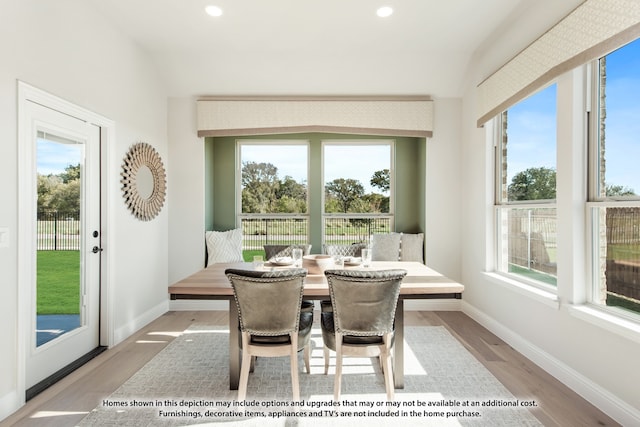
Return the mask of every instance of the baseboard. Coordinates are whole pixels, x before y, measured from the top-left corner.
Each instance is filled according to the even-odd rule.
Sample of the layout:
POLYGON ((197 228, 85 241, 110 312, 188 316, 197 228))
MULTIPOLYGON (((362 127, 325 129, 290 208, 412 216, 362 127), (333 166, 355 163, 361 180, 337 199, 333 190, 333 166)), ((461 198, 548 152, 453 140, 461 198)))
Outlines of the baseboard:
POLYGON ((622 425, 640 425, 640 411, 620 399, 609 391, 603 388, 561 361, 536 346, 502 324, 463 300, 461 307, 463 312, 489 330, 537 365, 622 425))
POLYGON ((140 329, 167 312, 169 309, 167 301, 163 301, 145 312, 141 315, 133 319, 126 324, 115 329, 114 332, 114 341, 111 346, 114 346, 127 338, 140 329))
POLYGON ((11 391, 5 395, 0 398, 0 422, 1 422, 13 414, 17 411, 25 404, 24 395, 22 399, 20 399, 16 391, 11 391))

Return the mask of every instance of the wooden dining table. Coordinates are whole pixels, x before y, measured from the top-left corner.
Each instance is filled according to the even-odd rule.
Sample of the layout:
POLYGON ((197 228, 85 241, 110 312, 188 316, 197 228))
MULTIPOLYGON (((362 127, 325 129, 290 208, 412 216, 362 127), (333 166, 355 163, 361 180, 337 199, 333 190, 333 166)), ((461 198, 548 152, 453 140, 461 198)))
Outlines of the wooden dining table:
MULTIPOLYGON (((395 389, 404 388, 404 301, 416 299, 461 299, 465 286, 452 280, 423 264, 418 262, 388 262, 374 261, 368 269, 376 270, 395 269, 403 269, 408 272, 402 283, 395 318, 395 338, 393 361, 395 389)), ((233 297, 233 289, 225 274, 225 270, 229 268, 253 270, 253 263, 221 263, 211 265, 169 286, 169 292, 171 300, 196 299, 229 300, 229 363, 230 389, 234 390, 238 389, 241 361, 241 350, 239 344, 239 322, 236 304, 232 303, 233 297)), ((325 300, 330 299, 327 281, 324 274, 307 274, 304 283, 304 299, 325 300)), ((262 268, 287 268, 272 266, 266 262, 262 268)), ((358 269, 365 269, 361 266, 339 268, 358 269)))

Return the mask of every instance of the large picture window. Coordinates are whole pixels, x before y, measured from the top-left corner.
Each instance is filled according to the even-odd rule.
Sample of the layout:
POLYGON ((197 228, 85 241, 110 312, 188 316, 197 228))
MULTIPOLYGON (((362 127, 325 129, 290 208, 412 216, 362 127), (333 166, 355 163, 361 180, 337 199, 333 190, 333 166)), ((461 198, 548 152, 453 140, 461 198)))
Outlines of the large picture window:
MULTIPOLYGON (((264 244, 307 244, 309 239, 308 194, 309 147, 307 141, 262 141, 240 140, 237 144, 239 164, 237 170, 239 187, 238 194, 240 224, 243 230, 243 247, 261 254, 264 244)), ((255 254, 251 252, 248 256, 255 254)))
POLYGON ((557 275, 556 250, 556 150, 556 85, 554 84, 520 102, 501 114, 497 119, 496 146, 496 202, 497 224, 497 271, 545 288, 555 288, 557 275))
POLYGON ((240 157, 241 208, 240 213, 262 214, 307 213, 307 203, 308 146, 306 142, 273 142, 267 145, 248 141, 239 143, 240 157))
POLYGON ((593 257, 593 284, 590 301, 604 307, 614 307, 628 313, 640 313, 640 171, 636 163, 640 157, 640 79, 640 38, 596 61, 592 113, 590 151, 590 210, 592 223, 593 257))
POLYGON ((393 229, 393 140, 359 141, 323 141, 324 225, 324 242, 335 244, 350 244, 368 241, 370 235, 376 233, 387 233, 393 229))

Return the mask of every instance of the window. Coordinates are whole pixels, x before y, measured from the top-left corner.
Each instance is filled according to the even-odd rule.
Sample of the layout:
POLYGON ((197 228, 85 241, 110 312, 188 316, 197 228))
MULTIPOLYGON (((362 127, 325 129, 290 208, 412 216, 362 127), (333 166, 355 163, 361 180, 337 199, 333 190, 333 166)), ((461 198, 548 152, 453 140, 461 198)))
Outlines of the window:
POLYGON ((539 287, 555 289, 556 283, 556 205, 556 85, 553 84, 513 106, 499 116, 496 137, 496 202, 497 224, 497 259, 496 270, 539 287))
POLYGON ((307 244, 309 240, 308 207, 308 164, 309 150, 307 141, 256 141, 242 140, 238 142, 239 164, 237 170, 239 187, 239 221, 243 230, 243 247, 249 250, 262 251, 264 244, 307 244))
POLYGON ((640 313, 640 171, 637 166, 637 160, 640 156, 640 102, 640 43, 639 39, 601 58, 595 65, 593 90, 590 153, 590 180, 589 203, 592 227, 593 253, 593 285, 590 301, 603 307, 614 307, 622 313, 640 313))
POLYGON ((374 233, 386 233, 393 230, 393 141, 386 140, 364 141, 323 141, 324 222, 324 242, 334 244, 349 244, 368 241, 370 235, 374 233))
POLYGON ((240 158, 241 207, 240 212, 258 214, 283 213, 307 213, 307 198, 308 148, 306 142, 301 143, 283 142, 261 143, 241 142, 239 146, 240 152, 240 158))

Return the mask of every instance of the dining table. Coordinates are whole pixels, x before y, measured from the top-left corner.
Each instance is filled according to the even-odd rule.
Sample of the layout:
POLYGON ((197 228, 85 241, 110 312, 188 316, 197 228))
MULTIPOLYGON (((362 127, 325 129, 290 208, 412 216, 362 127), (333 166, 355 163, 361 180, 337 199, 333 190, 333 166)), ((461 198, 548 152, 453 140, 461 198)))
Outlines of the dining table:
MULTIPOLYGON (((463 285, 449 278, 420 262, 388 261, 373 261, 369 267, 355 266, 341 266, 336 268, 381 270, 392 269, 402 269, 408 271, 401 284, 400 293, 395 314, 395 334, 393 360, 394 385, 396 389, 404 389, 404 302, 408 300, 425 299, 461 299, 464 289, 463 285)), ((213 300, 229 300, 229 372, 230 390, 238 389, 241 363, 241 351, 239 343, 239 323, 237 307, 233 300, 234 296, 232 287, 224 271, 229 268, 250 270, 254 269, 253 263, 244 262, 220 263, 213 264, 169 286, 170 300, 208 299, 213 300)), ((324 274, 308 274, 304 281, 304 298, 314 300, 330 300, 328 285, 324 274)), ((260 269, 291 268, 286 266, 277 266, 267 262, 260 269)))

